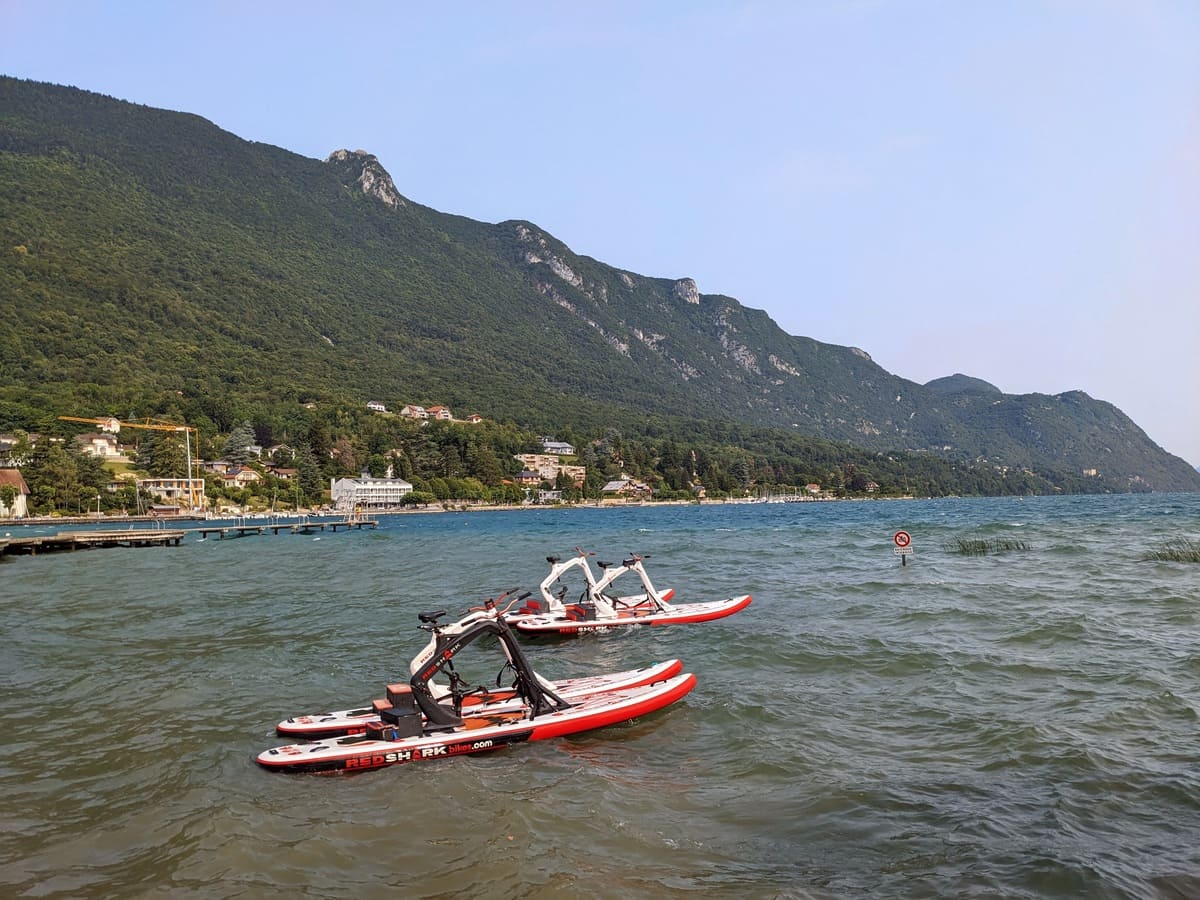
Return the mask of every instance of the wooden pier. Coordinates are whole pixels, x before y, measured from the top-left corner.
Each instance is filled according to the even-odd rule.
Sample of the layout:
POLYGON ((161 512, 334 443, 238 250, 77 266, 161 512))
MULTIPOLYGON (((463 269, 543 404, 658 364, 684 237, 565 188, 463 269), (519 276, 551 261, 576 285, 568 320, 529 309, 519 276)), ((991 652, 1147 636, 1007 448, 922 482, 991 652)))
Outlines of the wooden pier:
POLYGON ((232 536, 241 537, 253 534, 261 535, 270 532, 277 535, 283 530, 293 534, 308 534, 328 528, 336 533, 339 528, 351 529, 374 528, 378 526, 378 520, 360 519, 347 519, 335 521, 303 521, 287 523, 277 523, 265 522, 249 524, 225 525, 187 529, 200 534, 202 539, 206 539, 211 535, 215 535, 222 539, 232 536))
POLYGON ((179 545, 185 537, 186 530, 128 530, 124 531, 103 531, 61 532, 57 534, 23 538, 0 538, 0 555, 35 555, 39 553, 110 547, 137 547, 179 545))
POLYGON ((177 546, 190 534, 199 534, 202 541, 215 534, 220 539, 272 533, 310 534, 316 531, 371 528, 378 527, 378 520, 352 518, 334 521, 258 522, 252 524, 219 525, 169 530, 163 529, 73 531, 32 537, 0 537, 0 555, 36 555, 40 553, 111 547, 177 546))

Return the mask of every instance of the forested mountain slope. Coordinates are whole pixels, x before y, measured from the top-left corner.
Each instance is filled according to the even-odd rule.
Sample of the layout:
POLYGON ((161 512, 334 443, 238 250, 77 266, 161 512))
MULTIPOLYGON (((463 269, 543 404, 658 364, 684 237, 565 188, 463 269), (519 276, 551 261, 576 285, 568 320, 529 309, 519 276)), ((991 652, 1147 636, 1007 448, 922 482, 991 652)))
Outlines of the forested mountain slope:
POLYGON ((766 314, 725 296, 702 294, 689 278, 651 278, 584 257, 528 221, 483 223, 439 212, 401 196, 377 159, 367 153, 339 151, 323 162, 236 137, 193 115, 154 109, 70 88, 0 77, 0 428, 21 425, 37 413, 142 415, 160 409, 164 397, 194 398, 219 423, 222 409, 332 401, 445 404, 457 411, 541 427, 644 427, 647 422, 733 422, 844 441, 878 452, 919 451, 964 460, 1073 473, 1097 469, 1109 489, 1200 490, 1200 476, 1183 461, 1162 451, 1119 409, 1081 394, 1011 396, 963 375, 922 386, 886 372, 863 351, 785 334, 766 314))

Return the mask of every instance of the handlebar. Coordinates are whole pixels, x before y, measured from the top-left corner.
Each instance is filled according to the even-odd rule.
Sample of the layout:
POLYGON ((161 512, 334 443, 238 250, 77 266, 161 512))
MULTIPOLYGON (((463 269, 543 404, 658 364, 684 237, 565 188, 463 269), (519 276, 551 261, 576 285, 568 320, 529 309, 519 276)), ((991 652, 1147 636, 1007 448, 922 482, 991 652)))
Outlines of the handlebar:
MULTIPOLYGON (((489 612, 494 610, 508 598, 518 590, 518 588, 514 588, 500 594, 497 598, 486 600, 484 606, 473 606, 468 609, 472 612, 489 612)), ((500 610, 498 615, 502 616, 508 612, 514 605, 523 601, 532 595, 533 591, 526 591, 526 592, 508 602, 507 606, 500 610)))

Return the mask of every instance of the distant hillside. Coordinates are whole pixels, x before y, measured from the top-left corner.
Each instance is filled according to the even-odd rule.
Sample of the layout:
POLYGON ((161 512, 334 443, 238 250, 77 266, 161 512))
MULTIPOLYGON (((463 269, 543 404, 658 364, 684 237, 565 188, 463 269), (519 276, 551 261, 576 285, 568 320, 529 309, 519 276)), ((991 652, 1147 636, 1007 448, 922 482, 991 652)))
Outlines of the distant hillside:
POLYGON ((365 152, 336 151, 324 162, 238 138, 193 115, 154 109, 70 88, 0 77, 0 340, 0 429, 45 413, 145 415, 173 403, 194 403, 218 424, 249 403, 287 409, 308 401, 445 403, 454 409, 552 430, 556 423, 585 428, 676 428, 687 422, 734 422, 843 441, 877 452, 916 451, 1079 478, 1094 469, 1107 490, 1200 490, 1200 474, 1159 448, 1119 409, 1081 393, 1012 396, 962 374, 920 385, 887 373, 863 351, 785 334, 767 315, 726 296, 704 294, 690 278, 651 278, 584 257, 528 221, 485 224, 423 207, 400 194, 379 161, 365 152))

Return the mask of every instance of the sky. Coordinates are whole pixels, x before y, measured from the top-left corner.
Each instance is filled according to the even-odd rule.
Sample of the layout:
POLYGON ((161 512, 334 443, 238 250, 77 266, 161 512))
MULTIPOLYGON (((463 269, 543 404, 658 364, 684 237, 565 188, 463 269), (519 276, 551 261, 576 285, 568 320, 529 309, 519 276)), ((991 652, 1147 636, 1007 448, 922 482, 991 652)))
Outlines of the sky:
POLYGON ((695 279, 702 294, 724 294, 768 314, 788 333, 863 349, 887 371, 920 383, 958 372, 986 380, 1007 393, 1082 391, 1120 407, 1162 448, 1200 466, 1200 3, 1195 0, 779 0, 381 4, 289 2, 64 2, 60 0, 0 0, 0 72, 202 116, 236 135, 321 159, 339 148, 375 153, 402 194, 426 206, 484 221, 530 220, 580 253, 643 276, 695 279))

